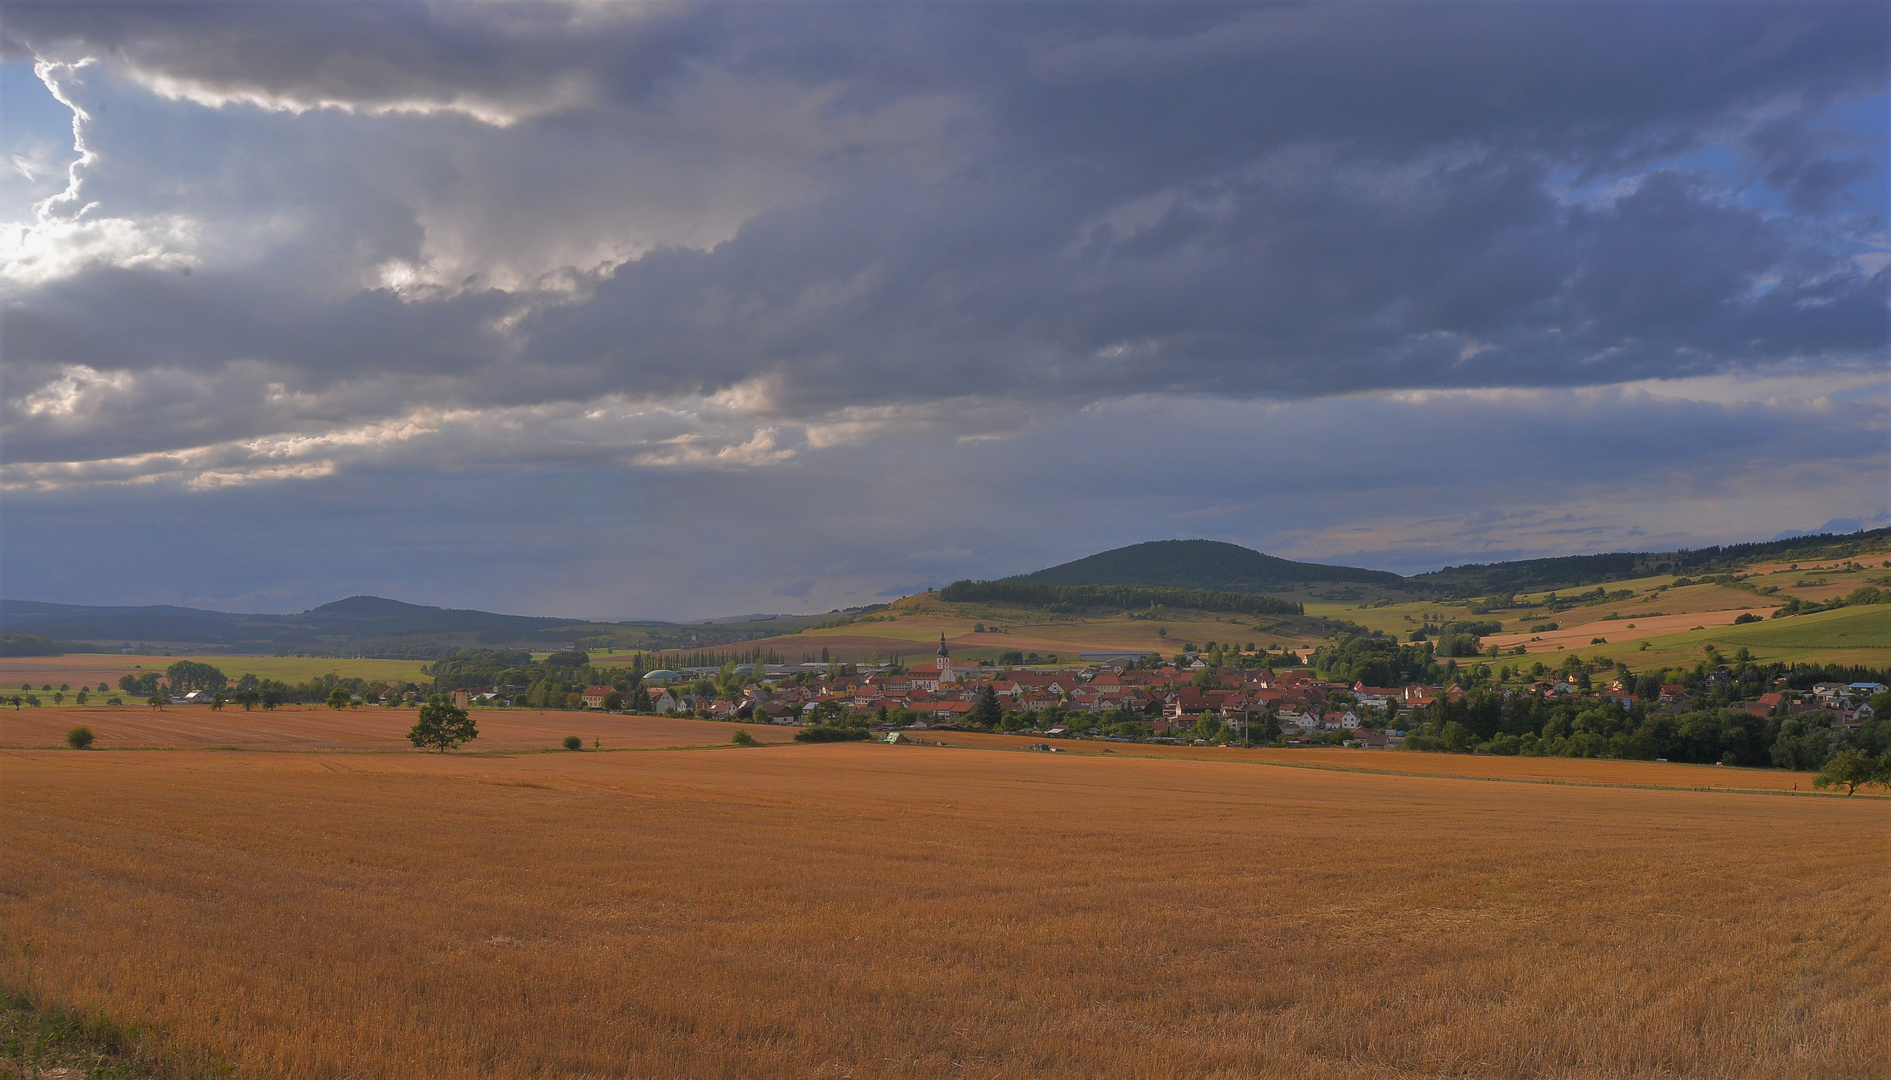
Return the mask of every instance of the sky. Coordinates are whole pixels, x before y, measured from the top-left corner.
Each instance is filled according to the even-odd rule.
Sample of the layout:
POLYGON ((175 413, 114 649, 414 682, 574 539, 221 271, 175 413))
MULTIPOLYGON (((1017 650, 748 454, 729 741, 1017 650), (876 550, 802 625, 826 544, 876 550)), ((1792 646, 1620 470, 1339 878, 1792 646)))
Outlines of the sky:
POLYGON ((1468 562, 1616 550, 1657 550, 1891 525, 1891 363, 1887 363, 1887 77, 1891 13, 1873 3, 805 3, 8 3, 0 51, 0 595, 15 599, 292 612, 361 592, 428 604, 576 617, 688 619, 859 606, 963 578, 1016 574, 1140 540, 1206 536, 1294 558, 1412 572, 1468 562))

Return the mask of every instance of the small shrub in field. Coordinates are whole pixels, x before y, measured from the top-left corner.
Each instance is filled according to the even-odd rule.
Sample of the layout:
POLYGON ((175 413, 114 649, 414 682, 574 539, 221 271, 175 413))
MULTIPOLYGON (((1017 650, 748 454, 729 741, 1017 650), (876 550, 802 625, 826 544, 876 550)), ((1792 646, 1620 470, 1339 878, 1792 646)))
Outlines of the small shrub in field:
POLYGON ((68 731, 66 735, 66 741, 69 747, 79 750, 88 749, 96 737, 90 728, 85 726, 77 726, 68 731))
POLYGON ((732 738, 732 744, 739 746, 753 746, 757 745, 757 741, 746 729, 738 728, 735 732, 732 738))
POLYGON ((807 743, 819 743, 849 741, 865 741, 870 734, 864 729, 818 725, 803 729, 794 735, 795 741, 807 743))
POLYGON ((573 735, 568 735, 563 740, 563 748, 569 751, 576 751, 581 750, 583 745, 582 740, 579 736, 573 735))

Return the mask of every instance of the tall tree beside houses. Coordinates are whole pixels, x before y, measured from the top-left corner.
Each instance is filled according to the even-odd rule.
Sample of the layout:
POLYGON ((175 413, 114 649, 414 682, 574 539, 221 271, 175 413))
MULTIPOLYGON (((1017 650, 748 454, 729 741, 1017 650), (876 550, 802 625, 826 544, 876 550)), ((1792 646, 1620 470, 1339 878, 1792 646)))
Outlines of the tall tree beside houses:
POLYGON ((975 705, 968 718, 972 723, 988 728, 996 727, 1003 720, 1003 710, 994 687, 988 682, 983 689, 975 705))

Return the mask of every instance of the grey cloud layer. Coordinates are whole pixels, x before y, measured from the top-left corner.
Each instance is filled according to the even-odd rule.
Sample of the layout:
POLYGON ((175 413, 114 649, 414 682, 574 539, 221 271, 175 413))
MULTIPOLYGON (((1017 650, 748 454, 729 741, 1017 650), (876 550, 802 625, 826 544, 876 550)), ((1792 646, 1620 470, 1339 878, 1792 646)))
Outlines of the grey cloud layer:
POLYGON ((1149 537, 1193 535, 1232 540, 1287 555, 1414 571, 1462 561, 1628 548, 1660 550, 1813 529, 1837 517, 1891 524, 1880 483, 1887 428, 1884 399, 1726 406, 1603 389, 1430 395, 1423 400, 1330 399, 1280 404, 1147 397, 1094 409, 1002 442, 960 443, 940 433, 810 454, 769 472, 605 469, 574 463, 528 469, 442 469, 443 463, 479 459, 479 431, 452 434, 438 456, 360 468, 300 483, 181 494, 168 483, 99 492, 24 492, 9 496, 0 594, 88 602, 183 602, 252 610, 297 610, 355 592, 545 614, 698 618, 758 609, 825 610, 965 577, 1024 571, 1149 537), (1125 432, 1165 435, 1125 444, 1125 432))
POLYGON ((962 431, 1011 430, 1021 406, 1045 416, 1131 394, 1184 393, 1291 398, 1398 388, 1584 385, 1762 369, 1852 369, 1880 362, 1886 337, 1883 207, 1857 195, 1883 179, 1883 144, 1846 117, 1883 106, 1887 17, 1879 4, 1679 6, 1643 4, 1250 7, 1205 5, 674 6, 637 10, 546 5, 9 6, 8 51, 101 62, 72 80, 93 111, 85 198, 128 221, 185 218, 191 268, 110 260, 7 292, 6 455, 9 463, 119 458, 266 437, 321 435, 430 408, 494 412, 603 400, 660 406, 741 390, 749 424, 716 429, 735 447, 764 427, 972 399, 962 431), (56 409, 34 391, 87 381, 56 409))

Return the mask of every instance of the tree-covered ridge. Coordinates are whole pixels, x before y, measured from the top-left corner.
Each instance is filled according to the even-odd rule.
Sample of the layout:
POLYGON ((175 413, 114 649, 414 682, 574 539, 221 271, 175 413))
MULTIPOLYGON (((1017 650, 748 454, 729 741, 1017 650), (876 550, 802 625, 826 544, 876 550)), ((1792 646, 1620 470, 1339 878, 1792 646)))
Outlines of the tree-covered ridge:
POLYGON ((88 653, 104 651, 100 647, 81 642, 59 641, 40 634, 9 634, 0 635, 0 656, 19 657, 63 655, 69 653, 88 653))
POLYGON ((1080 610, 1114 607, 1132 612, 1156 607, 1257 615, 1302 615, 1303 605, 1273 597, 1218 590, 1152 587, 1136 585, 1063 585, 1039 583, 1015 578, 996 581, 958 581, 940 590, 939 598, 948 602, 1010 603, 1055 610, 1080 610))
POLYGON ((1891 528, 1848 534, 1824 534, 1667 552, 1614 552, 1454 566, 1406 577, 1391 572, 1287 560, 1230 543, 1205 540, 1152 541, 1116 549, 1004 580, 1059 585, 1132 585, 1231 592, 1280 592, 1307 585, 1341 583, 1372 585, 1428 597, 1455 598, 1573 588, 1655 574, 1705 574, 1735 568, 1760 560, 1811 560, 1850 557, 1891 548, 1891 528))
POLYGON ((1276 590, 1306 583, 1349 582, 1401 588, 1405 580, 1391 572, 1290 561, 1226 542, 1203 540, 1162 540, 1123 547, 1006 580, 1058 585, 1131 585, 1238 593, 1276 590))
POLYGON ((1455 566, 1406 578, 1412 587, 1427 594, 1462 597, 1576 587, 1657 574, 1697 575, 1738 568, 1757 561, 1808 561, 1851 557, 1884 550, 1891 545, 1891 528, 1844 534, 1826 533, 1761 542, 1714 546, 1667 552, 1619 552, 1455 566))

